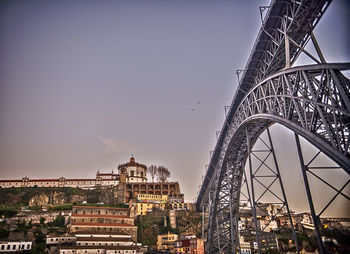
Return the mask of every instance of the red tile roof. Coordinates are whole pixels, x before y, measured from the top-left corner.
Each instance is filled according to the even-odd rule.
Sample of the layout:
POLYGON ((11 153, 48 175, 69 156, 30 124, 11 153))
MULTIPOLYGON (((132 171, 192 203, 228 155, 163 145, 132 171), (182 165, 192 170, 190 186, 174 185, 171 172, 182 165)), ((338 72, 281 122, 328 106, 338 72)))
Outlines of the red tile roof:
POLYGON ((122 232, 102 232, 86 231, 82 231, 80 230, 75 232, 75 235, 90 235, 88 236, 95 235, 110 235, 129 236, 130 238, 130 235, 126 233, 122 232))
POLYGON ((114 215, 92 215, 76 214, 72 214, 71 218, 72 217, 81 217, 96 218, 121 218, 134 219, 128 216, 114 215))
POLYGON ((74 249, 72 250, 81 249, 88 249, 105 250, 138 250, 139 248, 140 247, 132 246, 71 246, 73 247, 67 246, 61 246, 60 249, 65 250, 69 250, 74 249))
POLYGON ((131 237, 127 238, 126 237, 122 238, 116 237, 77 237, 76 239, 77 243, 79 241, 84 241, 101 242, 127 242, 131 241, 131 237))
POLYGON ((128 224, 114 223, 93 223, 85 222, 83 223, 71 223, 72 226, 97 226, 110 227, 114 226, 121 227, 138 227, 133 225, 128 224))

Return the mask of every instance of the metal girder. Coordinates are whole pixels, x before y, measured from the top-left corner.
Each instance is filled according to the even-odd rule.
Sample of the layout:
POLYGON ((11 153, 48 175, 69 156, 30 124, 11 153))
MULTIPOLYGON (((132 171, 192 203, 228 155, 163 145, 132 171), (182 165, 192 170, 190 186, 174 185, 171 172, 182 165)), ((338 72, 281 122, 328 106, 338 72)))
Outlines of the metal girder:
MULTIPOLYGON (((272 124, 279 123, 303 137, 329 157, 350 174, 350 81, 342 75, 341 70, 350 69, 350 64, 325 64, 325 60, 313 34, 313 30, 330 4, 332 0, 305 0, 301 1, 289 0, 273 0, 266 15, 244 70, 237 72, 239 84, 230 107, 225 108, 226 118, 222 129, 218 134, 218 141, 211 155, 211 159, 196 202, 197 208, 208 204, 209 215, 208 220, 207 241, 208 253, 234 253, 239 249, 238 232, 238 225, 240 206, 240 196, 242 195, 254 211, 259 204, 250 196, 247 177, 244 169, 247 159, 251 157, 251 150, 259 136, 272 124), (290 68, 302 52, 319 64, 290 68), (305 50, 305 46, 311 38, 319 59, 315 57, 305 50), (247 188, 247 195, 240 191, 244 184, 247 188)), ((350 180, 339 190, 329 185, 336 193, 317 217, 322 214, 339 194, 349 199, 342 191, 350 180)), ((275 158, 277 172, 274 177, 279 181, 284 192, 275 158)), ((288 206, 283 192, 284 200, 280 199, 281 203, 288 206)), ((271 185, 263 185, 267 193, 271 185)), ((304 171, 313 174, 308 168, 304 167, 304 171)), ((316 176, 321 181, 327 184, 324 180, 316 176)), ((250 192, 254 197, 254 189, 250 192)), ((263 158, 260 163, 264 164, 263 158)))
POLYGON ((331 158, 350 175, 350 109, 349 105, 350 99, 350 81, 341 74, 340 70, 350 69, 350 64, 321 64, 297 67, 282 71, 271 76, 252 88, 248 94, 244 97, 233 118, 226 119, 229 129, 224 140, 225 147, 221 147, 220 153, 215 155, 220 159, 215 165, 217 174, 215 180, 215 189, 210 209, 210 216, 208 230, 208 253, 231 253, 238 248, 237 231, 232 240, 232 230, 238 230, 235 226, 238 219, 238 213, 240 190, 244 167, 249 151, 264 130, 273 123, 279 123, 303 137, 331 158))
MULTIPOLYGON (((227 118, 232 119, 237 110, 239 105, 246 94, 249 90, 268 76, 275 72, 284 68, 286 63, 285 48, 285 34, 303 48, 310 39, 314 28, 330 4, 332 0, 305 0, 301 1, 287 0, 273 0, 270 5, 248 60, 248 62, 239 80, 239 87, 238 87, 231 105, 227 113, 227 118)), ((227 141, 226 136, 229 135, 230 128, 225 123, 221 132, 204 180, 197 199, 197 208, 201 207, 203 202, 207 202, 209 194, 215 181, 216 169, 213 165, 217 164, 220 159, 219 157, 221 149, 226 149, 227 145, 227 141)), ((289 54, 291 65, 293 64, 301 52, 300 48, 294 45, 290 45, 289 54)))

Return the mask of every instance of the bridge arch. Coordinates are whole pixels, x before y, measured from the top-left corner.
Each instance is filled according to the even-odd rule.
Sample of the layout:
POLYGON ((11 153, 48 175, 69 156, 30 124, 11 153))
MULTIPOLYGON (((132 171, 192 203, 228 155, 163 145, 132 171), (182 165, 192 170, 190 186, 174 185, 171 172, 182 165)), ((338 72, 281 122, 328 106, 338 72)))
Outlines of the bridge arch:
POLYGON ((350 68, 350 64, 323 64, 321 65, 302 66, 281 71, 269 77, 251 89, 244 97, 231 119, 226 119, 226 123, 229 127, 223 138, 223 144, 216 149, 220 149, 216 166, 217 174, 210 213, 208 235, 208 253, 214 253, 218 250, 231 249, 238 246, 238 237, 233 232, 238 232, 238 204, 240 197, 240 187, 242 182, 244 169, 249 152, 262 132, 272 124, 279 123, 307 140, 326 155, 331 158, 350 175, 350 149, 349 145, 350 111, 350 81, 342 75, 340 71, 350 68))

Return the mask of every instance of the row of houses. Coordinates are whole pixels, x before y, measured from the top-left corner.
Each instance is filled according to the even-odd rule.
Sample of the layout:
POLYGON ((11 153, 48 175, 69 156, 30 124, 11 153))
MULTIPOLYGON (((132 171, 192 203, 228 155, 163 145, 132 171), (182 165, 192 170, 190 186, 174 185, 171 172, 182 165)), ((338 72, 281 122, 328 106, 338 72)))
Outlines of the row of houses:
POLYGON ((58 236, 52 235, 47 236, 46 243, 50 250, 50 253, 70 254, 71 253, 100 253, 104 254, 119 253, 137 254, 144 253, 141 244, 137 244, 137 226, 134 225, 134 215, 131 209, 127 208, 92 206, 73 206, 70 219, 70 222, 68 226, 70 234, 58 236))

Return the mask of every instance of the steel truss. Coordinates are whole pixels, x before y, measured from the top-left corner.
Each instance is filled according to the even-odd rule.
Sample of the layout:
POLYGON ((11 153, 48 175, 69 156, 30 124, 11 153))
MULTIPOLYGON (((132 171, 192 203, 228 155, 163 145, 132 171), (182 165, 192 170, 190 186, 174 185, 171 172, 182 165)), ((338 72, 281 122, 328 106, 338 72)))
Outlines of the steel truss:
MULTIPOLYGON (((228 143, 227 150, 222 150, 221 157, 221 164, 217 164, 218 171, 215 186, 216 186, 211 204, 208 234, 208 253, 231 253, 239 247, 237 229, 240 192, 245 162, 251 155, 250 151, 262 132, 270 125, 274 123, 279 123, 303 137, 325 154, 331 158, 349 174, 350 166, 350 141, 349 137, 350 129, 350 81, 341 74, 340 70, 350 69, 350 64, 317 64, 319 65, 304 66, 287 69, 269 77, 251 89, 239 106, 233 118, 225 123, 230 127, 225 139, 228 143)), ((252 189, 253 212, 254 216, 257 203, 252 189)), ((284 194, 281 202, 287 205, 284 194)), ((275 177, 279 178, 279 172, 275 170, 275 177)), ((271 151, 273 146, 268 146, 271 151)), ((265 186, 268 192, 269 187, 265 186)))
MULTIPOLYGON (((255 226, 258 245, 260 242, 260 232, 264 231, 257 222, 255 214, 261 210, 263 196, 269 194, 275 197, 282 207, 286 208, 293 229, 293 225, 277 161, 268 127, 275 123, 280 123, 295 133, 301 168, 310 207, 319 241, 320 253, 324 252, 319 233, 320 222, 319 217, 339 195, 349 199, 342 191, 349 184, 349 180, 340 188, 335 188, 319 177, 310 166, 311 161, 305 164, 299 140, 299 135, 303 137, 340 166, 350 176, 350 81, 342 75, 341 71, 350 69, 350 64, 327 64, 312 32, 332 0, 272 0, 271 5, 260 8, 260 12, 268 10, 249 58, 245 70, 237 70, 239 84, 230 107, 225 107, 226 119, 221 131, 217 132, 218 140, 214 150, 197 199, 197 208, 202 210, 204 207, 209 210, 207 237, 207 253, 233 253, 239 251, 239 239, 238 222, 243 203, 251 208, 255 226), (311 174, 336 192, 326 206, 318 213, 314 210, 311 192, 308 186, 308 178, 311 174), (291 68, 301 53, 305 54, 318 64, 305 66, 291 68), (263 140, 260 136, 266 129, 268 134, 268 140, 263 141, 266 147, 260 154, 253 150, 255 143, 263 140), (273 181, 265 184, 258 173, 261 167, 267 167, 271 172, 263 178, 273 181), (317 57, 306 51, 305 47, 310 39, 316 49, 317 57), (259 195, 255 189, 256 185, 262 187, 264 191, 259 195), (273 157, 273 166, 266 163, 268 157, 273 157), (246 176, 245 167, 247 160, 250 174, 246 176), (275 190, 273 185, 279 186, 279 194, 275 190), (253 157, 258 164, 251 163, 253 157)), ((269 215, 270 224, 279 212, 269 215)))
MULTIPOLYGON (((242 74, 239 80, 239 86, 230 107, 224 108, 227 115, 227 119, 232 119, 237 111, 238 107, 249 90, 268 76, 285 67, 293 65, 300 53, 306 52, 304 48, 310 39, 314 42, 312 32, 332 0, 305 0, 301 1, 289 0, 272 0, 271 5, 267 8, 268 12, 264 20, 249 58, 246 67, 242 70, 237 71, 237 75, 242 74)), ((204 203, 208 202, 209 194, 214 191, 214 186, 217 173, 217 164, 221 164, 222 157, 222 151, 227 149, 228 142, 226 137, 230 134, 230 127, 225 123, 219 135, 217 144, 212 154, 210 163, 197 199, 197 204, 198 210, 204 203)), ((317 45, 315 46, 318 53, 323 58, 317 45)))

